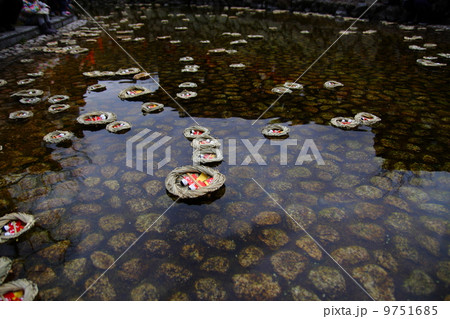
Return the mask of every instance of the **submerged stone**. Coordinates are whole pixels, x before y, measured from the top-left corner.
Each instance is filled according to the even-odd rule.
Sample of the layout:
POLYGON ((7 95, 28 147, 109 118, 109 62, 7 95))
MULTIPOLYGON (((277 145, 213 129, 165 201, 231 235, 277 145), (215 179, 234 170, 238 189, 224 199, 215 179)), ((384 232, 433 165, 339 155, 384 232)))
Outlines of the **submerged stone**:
POLYGON ((436 288, 436 285, 434 281, 431 277, 421 270, 416 269, 411 272, 409 277, 405 280, 403 284, 403 288, 409 293, 420 296, 428 295, 434 292, 436 288))
POLYGON ((450 261, 440 261, 437 266, 437 272, 436 274, 439 279, 443 281, 447 284, 450 284, 450 261))
POLYGON ((239 264, 243 267, 249 267, 258 264, 261 260, 263 258, 264 254, 263 250, 255 246, 248 246, 241 250, 237 257, 238 259, 239 264))
POLYGON ((392 272, 396 272, 398 268, 398 263, 391 253, 388 252, 383 250, 375 250, 373 253, 376 262, 384 268, 392 272))
POLYGON ((252 221, 257 225, 260 226, 275 225, 280 223, 281 221, 281 217, 278 213, 271 211, 264 211, 253 217, 252 221))
POLYGON ((60 242, 59 242, 41 250, 38 253, 38 255, 48 260, 49 262, 54 263, 59 263, 63 261, 65 256, 66 251, 70 245, 70 241, 69 240, 65 240, 60 242))
POLYGON ((386 219, 385 223, 388 227, 389 228, 395 232, 404 232, 409 233, 413 232, 413 228, 412 219, 407 213, 399 212, 394 212, 386 219))
POLYGON ((294 231, 298 231, 302 229, 302 227, 306 229, 311 225, 316 222, 316 216, 312 209, 308 207, 298 204, 293 204, 286 207, 286 210, 289 216, 286 217, 286 221, 289 228, 294 231))
POLYGON ((97 246, 103 241, 104 237, 102 234, 96 233, 92 233, 88 235, 77 245, 77 251, 81 252, 83 253, 91 250, 95 247, 97 246))
POLYGON ((345 292, 346 288, 345 280, 341 274, 338 270, 327 266, 320 266, 313 269, 309 272, 308 278, 317 289, 323 293, 329 295, 333 298, 340 294, 345 292))
POLYGON ((340 209, 336 207, 329 207, 331 208, 326 208, 321 210, 318 214, 320 218, 324 218, 331 222, 339 222, 348 217, 344 210, 340 209))
POLYGON ((385 235, 385 229, 380 226, 376 224, 366 223, 357 223, 355 224, 349 225, 348 228, 352 234, 361 238, 374 242, 381 243, 384 241, 385 235))
POLYGON ((110 215, 104 216, 100 218, 98 223, 100 228, 105 231, 114 231, 118 230, 122 228, 125 222, 124 218, 118 214, 112 214, 114 215, 110 215))
POLYGON ((319 225, 315 227, 315 231, 316 235, 320 241, 318 242, 327 243, 332 243, 340 240, 340 237, 339 232, 332 227, 327 225, 319 225))
POLYGON ((122 279, 126 281, 133 281, 135 282, 141 280, 145 273, 148 267, 148 264, 141 259, 139 258, 133 258, 131 259, 126 261, 121 265, 119 270, 117 271, 117 275, 122 279))
POLYGON ((54 271, 50 268, 42 264, 36 264, 31 267, 27 272, 27 278, 35 283, 40 286, 48 284, 55 280, 57 277, 54 271))
POLYGON ((222 273, 226 273, 229 268, 229 262, 227 258, 219 256, 214 256, 216 257, 211 257, 206 260, 200 267, 201 270, 210 272, 212 271, 222 273))
POLYGON ((415 187, 408 187, 404 186, 399 189, 400 194, 406 198, 410 201, 416 203, 422 203, 427 202, 430 198, 428 194, 420 189, 415 187))
POLYGON ((236 249, 236 245, 234 241, 235 240, 229 240, 214 236, 215 235, 205 235, 202 237, 204 242, 210 246, 220 250, 230 251, 236 249))
POLYGON ((154 256, 165 256, 169 254, 170 252, 170 246, 165 240, 155 239, 150 239, 144 243, 144 249, 154 256))
POLYGON ((155 214, 151 213, 151 214, 142 215, 138 216, 135 225, 137 231, 142 232, 148 231, 149 232, 153 232, 162 233, 166 232, 170 224, 170 220, 166 216, 159 214, 155 214))
POLYGON ((393 242, 396 249, 398 255, 402 258, 408 259, 414 261, 414 262, 418 262, 419 258, 419 254, 415 248, 411 247, 409 239, 405 237, 399 236, 394 236, 393 238, 393 242))
POLYGON ((358 246, 348 246, 346 247, 338 248, 331 253, 331 256, 335 259, 338 264, 343 265, 352 265, 360 263, 369 260, 369 255, 367 251, 364 247, 358 246))
POLYGON ((251 274, 237 274, 232 277, 233 285, 233 289, 237 297, 245 300, 256 301, 273 300, 281 293, 281 289, 278 282, 274 281, 270 275, 262 273, 253 273, 251 274))
POLYGON ((108 254, 101 251, 96 251, 91 254, 90 258, 94 266, 98 268, 103 270, 107 269, 111 266, 112 266, 115 260, 114 257, 108 254))
POLYGON ((374 220, 378 218, 384 214, 385 210, 384 206, 378 205, 377 205, 365 202, 360 202, 355 206, 354 211, 358 217, 363 218, 368 218, 374 220))
POLYGON ((205 249, 203 246, 196 244, 186 244, 181 248, 181 252, 180 254, 181 256, 189 261, 196 262, 200 262, 202 261, 204 257, 205 249))
POLYGON ((273 249, 277 249, 283 246, 289 241, 289 237, 287 235, 283 230, 279 229, 264 229, 259 233, 258 237, 261 241, 265 243, 269 248, 273 249))
POLYGON ((410 209, 408 204, 402 199, 398 197, 391 195, 389 195, 384 198, 384 202, 387 204, 394 206, 405 211, 410 212, 410 209))
POLYGON ((114 300, 116 297, 116 293, 114 288, 110 282, 108 277, 106 275, 100 276, 100 274, 95 274, 85 282, 85 289, 88 289, 86 293, 86 300, 107 301, 114 300))
POLYGON ((314 293, 300 286, 296 286, 291 289, 292 300, 297 301, 320 301, 320 298, 314 293))
POLYGON ((133 301, 158 301, 159 299, 158 291, 157 290, 152 284, 148 283, 143 283, 133 289, 130 294, 130 299, 133 301))
POLYGON ((194 285, 195 292, 197 299, 205 301, 223 301, 227 299, 227 295, 226 292, 220 283, 216 280, 212 278, 203 278, 196 281, 194 285))
POLYGON ((120 233, 113 236, 109 239, 108 244, 115 252, 119 252, 121 253, 131 245, 136 239, 136 235, 133 233, 120 233))
POLYGON ((274 269, 276 273, 288 280, 294 280, 298 274, 304 271, 306 267, 306 258, 303 256, 293 251, 280 251, 273 255, 270 260, 274 269))
POLYGON ((189 280, 192 276, 192 273, 188 270, 179 265, 178 265, 171 263, 165 263, 161 264, 158 270, 158 275, 163 277, 168 280, 171 281, 178 283, 184 283, 189 280))
POLYGON ((307 234, 296 241, 296 246, 297 246, 302 249, 312 258, 316 260, 320 260, 322 257, 322 251, 318 245, 317 245, 307 234))
POLYGON ((375 187, 368 185, 364 185, 357 187, 355 191, 356 195, 357 195, 363 198, 370 199, 378 199, 382 197, 383 196, 383 192, 379 189, 375 187))
POLYGON ((65 263, 63 272, 66 277, 74 284, 75 284, 84 276, 86 268, 87 259, 85 258, 79 258, 77 259, 71 260, 65 263))
POLYGON ((210 215, 206 215, 203 219, 203 226, 212 233, 221 236, 225 234, 227 230, 228 226, 228 221, 225 219, 216 214, 208 214, 210 215))
POLYGON ((393 280, 384 269, 377 265, 369 264, 364 266, 355 268, 352 273, 355 279, 359 281, 373 298, 378 301, 382 301, 395 300, 394 293, 395 289, 393 280))

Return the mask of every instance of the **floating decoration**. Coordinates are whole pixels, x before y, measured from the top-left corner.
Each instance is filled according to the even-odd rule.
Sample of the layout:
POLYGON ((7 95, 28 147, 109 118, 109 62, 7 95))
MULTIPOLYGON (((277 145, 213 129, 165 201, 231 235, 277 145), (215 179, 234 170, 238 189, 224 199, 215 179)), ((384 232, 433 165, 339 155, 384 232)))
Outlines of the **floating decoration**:
POLYGON ((218 55, 226 53, 226 49, 224 48, 218 48, 214 49, 208 50, 208 54, 213 54, 218 55))
POLYGON ((160 103, 154 102, 147 102, 143 104, 142 105, 141 110, 146 113, 155 112, 163 110, 164 106, 165 105, 160 103))
POLYGON ((416 62, 421 65, 423 66, 430 67, 440 67, 448 65, 444 63, 439 63, 435 62, 425 59, 417 59, 416 62))
POLYGON ((405 42, 412 41, 422 40, 424 38, 421 36, 415 36, 407 37, 409 36, 404 36, 404 38, 403 38, 405 42))
POLYGON ((34 82, 36 80, 32 78, 27 79, 19 80, 17 83, 17 85, 27 85, 34 82))
POLYGON ((170 21, 165 19, 160 21, 162 24, 168 24, 169 22, 170 21))
POLYGON ((236 32, 232 32, 234 33, 230 33, 230 36, 235 37, 239 37, 243 34, 236 32))
POLYGON ((101 71, 100 73, 100 77, 110 77, 115 75, 116 73, 112 71, 101 71))
POLYGON ((194 149, 192 159, 195 164, 200 164, 217 163, 223 161, 223 155, 220 149, 218 148, 208 147, 210 148, 200 148, 194 149))
POLYGON ((248 43, 245 39, 241 39, 239 40, 232 41, 231 40, 230 45, 244 45, 248 43))
POLYGON ((94 92, 102 91, 106 90, 106 85, 102 84, 96 84, 89 86, 87 89, 88 92, 96 91, 94 92))
POLYGON ((137 37, 132 40, 135 42, 141 42, 145 40, 145 38, 143 37, 137 37))
POLYGON ((259 40, 257 39, 262 39, 265 37, 262 35, 256 34, 254 35, 248 35, 246 36, 250 39, 259 40))
POLYGON ((450 59, 450 53, 438 53, 437 55, 444 58, 450 59))
POLYGON ((193 58, 189 56, 184 56, 186 57, 182 57, 178 60, 181 62, 190 62, 194 61, 194 58, 193 58))
POLYGON ((118 76, 125 76, 134 75, 140 72, 140 69, 138 68, 128 68, 126 69, 119 69, 115 74, 118 76))
POLYGON ((75 48, 69 51, 69 53, 73 55, 85 53, 89 51, 89 49, 87 48, 83 48, 79 47, 81 48, 75 48))
POLYGON ((7 84, 7 81, 3 79, 0 79, 0 87, 1 87, 7 84))
POLYGON ((424 43, 423 46, 425 48, 436 48, 437 46, 437 44, 431 43, 424 43))
POLYGON ((8 275, 12 265, 12 260, 6 257, 0 257, 0 284, 2 284, 8 275))
POLYGON ((221 145, 220 141, 213 137, 205 133, 193 139, 191 145, 194 149, 213 148, 219 148, 221 145))
POLYGON ((141 72, 133 76, 133 79, 136 80, 143 80, 148 79, 152 76, 149 73, 145 72, 141 72))
POLYGON ((287 137, 290 131, 291 130, 287 127, 279 124, 270 124, 268 125, 261 130, 262 134, 267 137, 287 137))
POLYGON ((180 84, 179 87, 182 88, 193 88, 197 87, 197 84, 193 82, 184 82, 180 84))
POLYGON ((171 44, 180 44, 181 42, 181 40, 172 40, 168 42, 171 44))
POLYGON ((20 103, 25 104, 37 104, 37 103, 41 102, 41 98, 37 97, 24 97, 19 100, 20 103))
POLYGON ((32 111, 20 110, 18 111, 16 111, 9 114, 9 119, 26 119, 31 117, 34 115, 32 111))
POLYGON ((170 172, 165 181, 165 185, 168 192, 181 198, 182 199, 187 199, 200 197, 213 192, 222 187, 226 180, 226 177, 218 171, 212 168, 205 166, 195 165, 197 166, 185 166, 176 168, 170 172))
POLYGON ((107 130, 112 133, 116 133, 123 132, 128 130, 132 128, 131 124, 125 121, 114 121, 106 126, 106 130, 107 130))
POLYGON ((292 82, 286 81, 288 82, 285 82, 283 86, 289 89, 303 89, 303 85, 302 85, 298 83, 292 82))
POLYGON ((97 70, 94 71, 84 72, 82 74, 87 77, 99 77, 103 76, 102 72, 97 70))
POLYGON ((77 119, 77 122, 81 124, 88 125, 102 125, 107 124, 116 120, 116 116, 113 112, 93 111, 95 112, 91 112, 80 115, 77 119))
POLYGON ((55 95, 49 98, 48 97, 48 102, 52 104, 55 104, 69 100, 69 96, 65 95, 55 95))
POLYGON ((402 29, 400 30, 411 31, 415 29, 415 26, 399 25, 399 28, 402 29))
POLYGON ((188 29, 188 28, 184 26, 179 26, 181 27, 175 27, 174 29, 177 31, 184 31, 188 29))
POLYGON ((68 104, 53 104, 48 108, 48 112, 54 114, 62 112, 70 108, 70 105, 68 104))
POLYGON ((0 301, 32 301, 37 295, 39 290, 36 284, 28 280, 24 279, 17 279, 19 280, 12 281, 4 284, 0 286, 0 301))
POLYGON ((34 77, 41 77, 45 74, 41 71, 40 72, 30 73, 27 74, 27 76, 34 77))
POLYGON ((56 144, 67 141, 71 140, 74 136, 73 132, 56 130, 47 134, 43 137, 43 140, 47 143, 56 144))
POLYGON ((339 34, 344 35, 352 35, 357 33, 356 31, 346 30, 343 30, 339 31, 339 34))
POLYGON ((189 127, 184 130, 183 134, 187 139, 192 140, 195 138, 208 135, 210 134, 210 130, 207 128, 201 126, 195 125, 190 127, 189 127))
POLYGON ((237 63, 235 64, 230 64, 229 67, 232 68, 238 69, 242 69, 246 67, 246 65, 242 63, 237 63))
POLYGON ((50 41, 52 42, 48 42, 46 45, 49 47, 54 47, 58 46, 58 42, 56 41, 50 41))
POLYGON ((299 32, 302 34, 307 34, 311 33, 307 30, 303 30, 299 32))
POLYGON ((356 118, 341 117, 331 118, 331 124, 336 127, 346 129, 352 129, 358 127, 361 123, 360 121, 355 119, 356 118))
POLYGON ((43 95, 44 92, 42 90, 34 89, 30 89, 26 90, 22 90, 14 93, 10 96, 28 97, 37 97, 43 95))
POLYGON ((434 60, 438 59, 438 57, 430 56, 423 56, 423 59, 428 60, 434 60))
POLYGON ((35 219, 33 215, 22 213, 11 213, 0 217, 0 243, 4 243, 10 239, 18 237, 30 229, 35 223, 35 219))
POLYGON ((34 62, 34 59, 21 59, 20 62, 26 64, 26 63, 30 63, 34 62))
POLYGON ((278 27, 272 26, 267 28, 271 31, 277 31, 278 29, 278 27))
POLYGON ((367 31, 363 31, 362 34, 368 35, 377 33, 377 31, 375 30, 365 30, 367 31))
POLYGON ((193 98, 197 96, 197 93, 192 91, 185 90, 181 91, 183 92, 177 93, 177 97, 184 99, 188 99, 193 98))
POLYGON ((210 40, 201 40, 200 43, 203 44, 209 44, 210 42, 210 40))
POLYGON ((276 87, 271 90, 274 93, 281 94, 292 93, 293 91, 288 88, 284 87, 276 87))
POLYGON ((412 50, 421 51, 427 50, 426 49, 425 47, 421 47, 416 45, 410 45, 408 48, 412 50))
POLYGON ((181 72, 189 72, 193 73, 198 72, 199 68, 199 66, 197 65, 185 65, 183 69, 182 68, 181 72))
POLYGON ((331 80, 332 81, 328 81, 324 83, 324 88, 331 90, 335 89, 339 87, 343 87, 344 85, 341 83, 337 81, 331 80))
POLYGON ((171 36, 159 36, 155 38, 158 40, 167 40, 171 39, 171 36))
POLYGON ((145 95, 147 95, 151 93, 152 92, 148 89, 142 86, 133 85, 121 91, 118 96, 122 99, 125 100, 130 100, 137 99, 145 95))
POLYGON ((238 52, 237 50, 231 49, 230 50, 226 50, 226 53, 229 54, 234 54, 238 52))
POLYGON ((382 119, 373 114, 365 112, 360 112, 355 115, 355 120, 358 121, 363 124, 369 126, 380 121, 382 119))

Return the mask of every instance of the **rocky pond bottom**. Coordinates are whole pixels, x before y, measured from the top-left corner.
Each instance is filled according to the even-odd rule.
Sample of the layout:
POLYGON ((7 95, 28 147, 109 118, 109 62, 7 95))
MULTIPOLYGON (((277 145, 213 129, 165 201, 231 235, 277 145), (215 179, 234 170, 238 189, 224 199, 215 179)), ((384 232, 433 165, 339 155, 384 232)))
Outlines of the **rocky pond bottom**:
MULTIPOLYGON (((64 40, 0 62, 0 78, 5 80, 0 89, 0 215, 21 211, 35 216, 35 226, 17 239, 0 244, 0 255, 14 260, 8 281, 24 278, 39 285, 37 300, 90 300, 371 300, 448 300, 450 296, 450 234, 449 211, 450 190, 448 65, 430 69, 415 62, 424 56, 436 56, 441 64, 450 62, 442 53, 450 53, 449 30, 440 26, 416 27, 409 31, 403 26, 361 21, 298 81, 304 87, 281 95, 271 90, 293 81, 353 22, 340 18, 280 12, 273 13, 235 9, 213 15, 208 8, 198 8, 186 15, 176 8, 141 7, 108 17, 97 17, 152 77, 137 78, 113 72, 137 67, 105 33, 88 24, 81 33, 63 35, 64 40), (195 123, 184 110, 222 142, 224 162, 214 167, 227 177, 225 187, 203 199, 177 201, 164 187, 164 179, 175 167, 192 164, 192 148, 182 131, 195 123), (151 175, 126 165, 126 142, 144 129, 170 137, 171 160, 151 175), (98 125, 80 125, 75 120, 81 115, 92 111, 111 112, 132 125, 130 130, 114 135, 98 125), (371 127, 362 125, 350 131, 330 126, 332 117, 350 117, 365 111, 382 119, 371 127), (287 157, 280 156, 280 146, 260 133, 268 123, 289 126, 287 157), (26 106, 10 95, 25 88, 42 90, 41 102, 26 106), (300 151, 306 140, 312 140, 324 161, 321 166, 317 160, 301 162, 300 151), (74 132, 71 141, 62 145, 43 143, 43 136, 55 130, 74 132), (151 91, 140 100, 121 100, 117 94, 135 84, 151 91), (53 114, 48 112, 49 96, 68 96, 69 109, 53 114), (183 82, 197 83, 188 89, 197 95, 171 100, 158 84, 175 98, 183 82), (66 45, 90 49, 82 54, 66 54, 49 48, 66 45), (162 103, 165 107, 158 112, 141 112, 143 102, 162 103), (31 119, 9 120, 9 114, 19 110, 33 111, 31 119), (404 37, 420 36, 415 44, 426 47, 425 51, 410 50, 404 37), (88 290, 84 291, 139 237, 138 242, 88 290), (40 71, 44 75, 24 87, 16 83, 40 71), (330 91, 322 85, 330 79, 344 84, 330 91), (83 76, 94 71, 111 71, 101 78, 83 76), (258 145, 259 158, 249 156, 249 145, 258 145), (107 87, 99 92, 87 89, 97 83, 107 87), (255 123, 257 118, 280 96, 279 100, 255 123), (244 68, 229 67, 242 62, 244 68)), ((163 147, 154 154, 157 161, 164 159, 163 147)))

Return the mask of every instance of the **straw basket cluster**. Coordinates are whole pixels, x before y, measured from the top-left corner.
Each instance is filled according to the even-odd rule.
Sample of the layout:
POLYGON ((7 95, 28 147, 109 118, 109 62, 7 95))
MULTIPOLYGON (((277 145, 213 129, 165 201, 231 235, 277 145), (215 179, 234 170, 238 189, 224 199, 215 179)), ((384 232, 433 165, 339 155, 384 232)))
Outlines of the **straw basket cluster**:
POLYGON ((193 159, 194 165, 190 165, 176 168, 168 175, 165 182, 167 191, 183 199, 194 198, 200 197, 217 190, 222 187, 226 179, 224 175, 212 168, 204 165, 214 163, 219 163, 224 159, 220 149, 221 143, 216 139, 209 135, 209 129, 199 126, 192 126, 184 129, 184 136, 192 141, 191 146, 193 146, 193 159))

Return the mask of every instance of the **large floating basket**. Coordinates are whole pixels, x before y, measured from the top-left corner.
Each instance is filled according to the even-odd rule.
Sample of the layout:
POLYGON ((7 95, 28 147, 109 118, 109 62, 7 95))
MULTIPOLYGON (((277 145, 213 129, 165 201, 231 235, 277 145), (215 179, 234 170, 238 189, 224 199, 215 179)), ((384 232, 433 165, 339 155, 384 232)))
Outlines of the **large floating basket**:
POLYGON ((207 134, 202 134, 202 135, 193 139, 191 145, 194 149, 213 148, 219 148, 221 145, 220 141, 213 137, 207 134))
POLYGON ((43 95, 44 92, 42 90, 34 89, 30 89, 26 90, 22 90, 14 93, 10 96, 27 97, 37 97, 43 95))
POLYGON ((264 136, 269 137, 287 137, 290 131, 291 130, 287 127, 279 124, 270 124, 263 128, 262 131, 261 131, 264 136))
POLYGON ((70 105, 68 104, 53 104, 48 108, 48 112, 54 114, 62 112, 70 108, 70 105))
POLYGON ((0 217, 0 243, 4 243, 10 239, 18 237, 27 231, 33 226, 35 222, 35 218, 31 215, 23 213, 11 213, 0 217), (7 231, 3 228, 6 226, 14 228, 7 231))
POLYGON ((47 143, 53 144, 57 144, 63 142, 68 141, 72 139, 74 135, 73 133, 68 131, 63 131, 57 130, 46 134, 43 138, 43 140, 47 143))
POLYGON ((186 138, 190 140, 191 140, 195 138, 210 134, 210 130, 207 128, 200 126, 195 125, 185 129, 183 133, 186 138))
POLYGON ((331 80, 332 81, 328 81, 324 83, 324 88, 331 90, 333 90, 339 87, 343 87, 344 85, 341 83, 340 82, 331 80))
POLYGON ((107 124, 116 120, 116 116, 113 112, 93 111, 95 112, 91 112, 84 114, 80 115, 77 119, 77 122, 81 124, 88 125, 102 125, 107 124))
POLYGON ((9 114, 9 119, 19 120, 20 119, 26 119, 31 117, 34 115, 32 111, 22 110, 18 110, 20 111, 16 111, 9 114))
POLYGON ((144 103, 141 108, 142 111, 147 113, 156 112, 162 111, 164 108, 164 104, 159 103, 155 102, 146 102, 148 103, 144 103))
POLYGON ((118 96, 122 99, 125 100, 130 100, 137 99, 145 95, 147 95, 151 93, 151 91, 150 90, 146 88, 141 86, 133 85, 121 91, 118 96))
POLYGON ((49 98, 48 97, 48 102, 52 104, 55 104, 63 102, 69 100, 69 96, 65 95, 56 95, 49 98))
POLYGON ((131 124, 125 121, 114 121, 106 126, 106 130, 112 133, 123 133, 128 130, 132 128, 131 124))
POLYGON ((89 86, 87 89, 88 92, 97 92, 106 90, 106 85, 102 84, 96 84, 89 86))
POLYGON ((368 126, 376 123, 382 120, 378 117, 373 114, 365 112, 361 112, 355 115, 355 119, 363 124, 368 126))
POLYGON ((11 300, 6 297, 9 293, 22 292, 23 294, 20 300, 27 301, 31 301, 35 298, 38 293, 38 288, 36 284, 28 280, 24 279, 17 279, 19 280, 12 281, 4 284, 0 286, 0 300, 4 301, 5 300, 11 300))
POLYGON ((1 285, 6 278, 9 273, 10 270, 12 265, 12 260, 6 257, 0 257, 0 283, 1 285))
POLYGON ((36 104, 40 102, 41 102, 41 98, 37 97, 24 97, 20 99, 19 102, 23 104, 36 104))
POLYGON ((192 159, 194 163, 199 164, 205 164, 220 163, 223 159, 223 155, 220 149, 211 147, 209 148, 194 149, 192 159))
POLYGON ((184 167, 179 167, 170 172, 165 181, 165 185, 168 192, 183 199, 195 198, 200 197, 217 190, 222 187, 226 180, 225 175, 212 168, 204 166, 182 166, 184 167), (183 186, 183 180, 188 176, 195 177, 195 175, 199 176, 202 173, 212 178, 206 186, 196 185, 183 186), (190 188, 189 186, 195 186, 190 188), (195 188, 197 189, 190 189, 195 188))
POLYGON ((118 76, 129 76, 137 74, 141 72, 142 71, 138 68, 128 68, 126 69, 119 69, 115 74, 118 76))
POLYGON ((344 129, 352 129, 358 127, 361 123, 360 121, 354 118, 346 117, 337 117, 331 119, 331 124, 336 127, 344 129))

